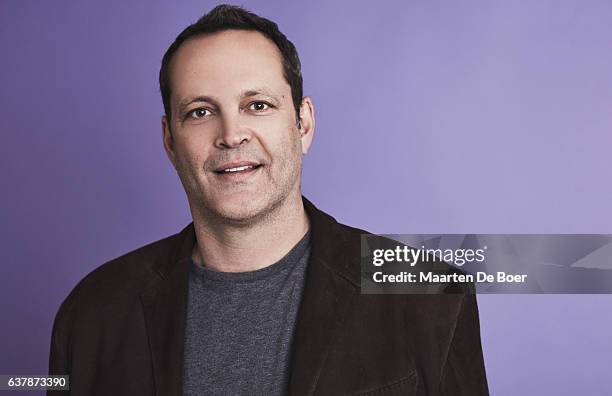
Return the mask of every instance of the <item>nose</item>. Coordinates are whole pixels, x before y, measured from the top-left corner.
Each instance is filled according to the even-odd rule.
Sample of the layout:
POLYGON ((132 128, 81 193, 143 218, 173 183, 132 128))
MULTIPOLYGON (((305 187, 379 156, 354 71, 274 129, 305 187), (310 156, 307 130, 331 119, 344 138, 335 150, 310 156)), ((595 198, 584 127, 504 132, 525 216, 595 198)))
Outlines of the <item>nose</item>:
POLYGON ((223 149, 239 147, 241 144, 249 142, 252 137, 250 130, 241 123, 239 114, 225 114, 222 118, 219 132, 215 142, 215 147, 223 149))

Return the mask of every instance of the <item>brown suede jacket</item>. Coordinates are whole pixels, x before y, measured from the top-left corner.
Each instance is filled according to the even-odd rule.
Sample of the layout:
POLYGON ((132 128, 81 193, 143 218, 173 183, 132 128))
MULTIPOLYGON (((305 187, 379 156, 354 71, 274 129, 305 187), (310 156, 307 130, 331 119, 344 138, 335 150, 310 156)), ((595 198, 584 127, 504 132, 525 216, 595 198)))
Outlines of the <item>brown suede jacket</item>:
MULTIPOLYGON (((365 231, 340 224, 304 198, 304 205, 311 224, 311 254, 292 347, 291 371, 288 395, 488 395, 480 337, 477 303, 474 294, 420 295, 361 295, 360 290, 360 240, 365 231)), ((85 277, 71 292, 59 309, 53 327, 49 373, 70 375, 70 395, 182 395, 183 350, 189 264, 195 240, 193 223, 179 233, 143 247, 104 264, 85 277)))

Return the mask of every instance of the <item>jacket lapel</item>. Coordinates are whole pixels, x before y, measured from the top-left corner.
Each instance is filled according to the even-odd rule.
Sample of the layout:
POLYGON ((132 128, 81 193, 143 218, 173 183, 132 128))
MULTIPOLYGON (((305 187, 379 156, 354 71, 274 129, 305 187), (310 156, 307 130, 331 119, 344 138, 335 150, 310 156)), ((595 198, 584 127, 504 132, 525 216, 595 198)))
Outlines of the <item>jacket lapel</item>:
POLYGON ((353 273, 349 269, 346 257, 353 256, 345 249, 349 249, 343 234, 339 232, 339 226, 333 218, 320 211, 304 198, 304 206, 310 219, 311 235, 311 252, 301 305, 298 314, 293 344, 289 395, 309 395, 314 393, 323 366, 336 337, 341 329, 350 303, 359 291, 359 285, 353 273))
POLYGON ((185 326, 187 305, 188 275, 191 254, 195 241, 195 234, 192 223, 181 232, 177 235, 176 248, 169 257, 162 258, 154 267, 160 278, 153 286, 141 294, 141 298, 152 357, 154 381, 157 395, 182 395, 182 376, 185 326))

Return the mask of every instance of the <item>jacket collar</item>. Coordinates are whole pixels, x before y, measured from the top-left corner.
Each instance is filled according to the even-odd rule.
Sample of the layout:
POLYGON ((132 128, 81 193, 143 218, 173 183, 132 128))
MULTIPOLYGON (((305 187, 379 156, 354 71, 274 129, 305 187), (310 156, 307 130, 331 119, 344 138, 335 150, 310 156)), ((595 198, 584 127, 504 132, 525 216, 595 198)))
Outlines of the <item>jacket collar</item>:
MULTIPOLYGON (((333 218, 315 207, 310 201, 303 197, 303 204, 310 221, 311 233, 311 250, 301 304, 297 318, 291 357, 291 373, 289 387, 289 395, 304 395, 313 393, 326 357, 344 319, 349 303, 359 290, 359 266, 352 266, 347 257, 358 257, 359 252, 348 252, 357 248, 349 241, 348 234, 333 218)), ((155 263, 153 267, 160 277, 159 281, 141 295, 152 356, 155 384, 158 395, 169 395, 182 394, 182 377, 185 325, 188 285, 188 273, 191 255, 196 239, 194 227, 192 222, 174 237, 169 254, 155 263)))

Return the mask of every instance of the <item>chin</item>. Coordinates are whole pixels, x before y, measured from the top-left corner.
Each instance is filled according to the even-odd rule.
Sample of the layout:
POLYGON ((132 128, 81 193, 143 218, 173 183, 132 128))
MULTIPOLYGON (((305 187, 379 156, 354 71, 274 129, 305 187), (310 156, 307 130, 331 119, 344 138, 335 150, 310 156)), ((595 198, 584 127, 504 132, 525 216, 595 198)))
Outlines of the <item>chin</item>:
POLYGON ((219 218, 234 222, 248 222, 261 216, 268 212, 273 206, 272 202, 267 202, 267 200, 262 198, 256 199, 251 195, 247 197, 236 197, 228 199, 222 199, 210 208, 219 218))

